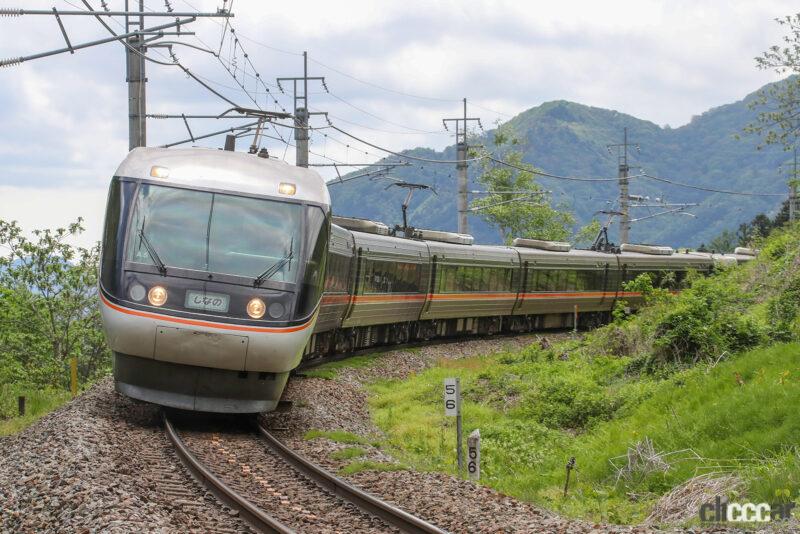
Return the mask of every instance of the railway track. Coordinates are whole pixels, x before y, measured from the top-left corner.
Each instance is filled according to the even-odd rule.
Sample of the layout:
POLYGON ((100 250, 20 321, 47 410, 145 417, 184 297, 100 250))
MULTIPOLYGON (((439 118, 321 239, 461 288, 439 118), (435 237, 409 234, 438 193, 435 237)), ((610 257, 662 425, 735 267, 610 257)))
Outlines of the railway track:
POLYGON ((261 425, 253 423, 245 430, 239 425, 221 432, 206 428, 179 432, 165 412, 163 418, 166 433, 181 461, 198 481, 258 532, 286 533, 310 531, 341 532, 379 532, 444 533, 441 529, 355 487, 288 448, 261 425))

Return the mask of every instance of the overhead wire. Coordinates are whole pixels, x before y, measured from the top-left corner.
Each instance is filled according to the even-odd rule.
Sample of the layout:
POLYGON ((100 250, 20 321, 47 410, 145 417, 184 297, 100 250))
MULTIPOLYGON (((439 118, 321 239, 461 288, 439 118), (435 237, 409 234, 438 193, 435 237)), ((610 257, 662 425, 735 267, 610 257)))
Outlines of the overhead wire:
POLYGON ((400 153, 372 143, 350 133, 338 127, 332 123, 330 123, 330 127, 344 135, 371 147, 396 156, 401 158, 425 162, 441 164, 454 164, 483 160, 489 155, 481 155, 476 157, 463 160, 439 160, 428 158, 422 158, 400 153))
POLYGON ((657 181, 681 187, 710 192, 724 194, 745 196, 768 197, 783 197, 787 194, 781 193, 764 193, 740 191, 718 189, 692 185, 659 177, 646 173, 642 173, 642 176, 657 181))

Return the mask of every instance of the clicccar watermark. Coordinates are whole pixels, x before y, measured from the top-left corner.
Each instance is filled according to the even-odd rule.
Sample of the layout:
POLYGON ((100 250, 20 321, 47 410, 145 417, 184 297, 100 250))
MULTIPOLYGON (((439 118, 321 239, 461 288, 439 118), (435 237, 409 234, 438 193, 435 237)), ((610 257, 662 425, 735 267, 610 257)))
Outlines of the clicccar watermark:
POLYGON ((724 501, 721 497, 717 496, 714 502, 701 505, 699 512, 700 520, 704 522, 746 522, 750 523, 767 522, 778 520, 789 520, 792 516, 792 511, 796 506, 796 502, 778 503, 733 503, 724 501))

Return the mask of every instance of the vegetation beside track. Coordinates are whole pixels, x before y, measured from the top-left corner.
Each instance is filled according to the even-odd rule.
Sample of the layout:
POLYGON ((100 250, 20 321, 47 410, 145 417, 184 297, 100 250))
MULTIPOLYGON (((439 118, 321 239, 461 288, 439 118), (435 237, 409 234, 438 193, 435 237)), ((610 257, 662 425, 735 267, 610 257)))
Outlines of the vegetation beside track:
POLYGON ((62 389, 48 388, 34 388, 22 385, 2 385, 0 389, 0 414, 4 415, 0 419, 0 437, 16 433, 33 423, 42 416, 54 410, 70 400, 70 392, 62 389), (25 396, 25 416, 19 417, 17 413, 19 396, 25 396))
POLYGON ((403 461, 417 468, 454 472, 454 422, 442 414, 442 380, 455 375, 461 378, 465 435, 477 427, 482 432, 482 483, 509 494, 573 516, 625 524, 644 520, 660 497, 687 480, 702 473, 736 473, 743 479, 744 491, 738 496, 754 502, 800 501, 800 420, 795 415, 800 395, 800 227, 778 231, 762 244, 758 260, 707 278, 693 277, 690 288, 675 297, 654 287, 644 278, 634 282, 648 297, 649 306, 629 318, 619 309, 614 323, 574 339, 549 346, 535 344, 518 351, 457 360, 442 360, 438 365, 408 379, 380 381, 371 384, 371 406, 376 423, 388 434, 385 444, 403 461), (645 445, 651 446, 666 469, 637 468, 628 463, 627 454, 645 445), (567 460, 574 455, 576 463, 567 496, 563 496, 567 460))
POLYGON ((0 435, 17 432, 42 415, 58 407, 70 398, 70 366, 73 359, 76 363, 78 389, 82 389, 111 371, 111 358, 101 328, 99 308, 96 292, 99 245, 90 250, 72 246, 69 240, 83 230, 80 220, 66 228, 51 230, 34 230, 32 238, 27 238, 17 223, 0 220, 0 385, 0 435), (26 396, 26 417, 17 417, 17 396, 26 396))

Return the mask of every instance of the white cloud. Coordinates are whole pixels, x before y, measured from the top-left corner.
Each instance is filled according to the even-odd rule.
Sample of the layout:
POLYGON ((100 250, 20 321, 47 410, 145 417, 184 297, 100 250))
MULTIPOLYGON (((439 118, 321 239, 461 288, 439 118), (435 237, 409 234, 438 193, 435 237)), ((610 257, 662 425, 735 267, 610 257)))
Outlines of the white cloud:
MULTIPOLYGON (((317 83, 310 86, 311 108, 329 110, 339 124, 358 136, 395 150, 416 146, 442 148, 453 141, 441 128, 441 118, 459 113, 461 96, 484 108, 469 108, 489 126, 499 116, 483 107, 513 115, 548 100, 565 99, 617 110, 662 124, 680 125, 707 109, 738 99, 776 77, 755 69, 753 57, 779 40, 783 30, 771 19, 797 11, 796 4, 783 0, 712 2, 657 0, 522 2, 510 0, 400 0, 331 2, 327 0, 269 3, 258 0, 236 0, 233 24, 264 80, 301 74, 301 50, 309 50, 311 75, 326 75, 331 91, 352 106, 325 94, 317 83), (396 91, 445 99, 419 99, 379 89, 323 67, 315 59, 352 76, 396 91), (410 132, 404 126, 433 133, 410 132)), ((127 99, 124 55, 120 45, 110 44, 0 70, 0 217, 14 216, 29 227, 64 224, 84 210, 93 240, 99 236, 99 212, 106 182, 127 150, 127 99)), ((174 68, 148 64, 148 104, 150 111, 164 113, 218 113, 229 107, 174 68)), ((50 17, 0 18, 0 49, 3 57, 19 56, 64 46, 58 27, 50 17)), ((214 88, 246 106, 251 104, 213 57, 184 47, 175 49, 182 61, 214 88)), ((316 133, 311 150, 342 161, 356 162, 378 158, 382 153, 331 131, 328 138, 316 133)), ((148 141, 153 145, 189 137, 181 121, 149 120, 148 141)), ((91 18, 64 17, 73 44, 103 37, 108 33, 91 18)), ((199 20, 190 27, 202 41, 187 39, 192 43, 218 47, 221 27, 213 20, 199 20)), ((194 135, 221 129, 231 122, 191 120, 194 135)), ((272 154, 292 160, 294 152, 279 141, 266 140, 272 154)), ((209 12, 220 6, 219 0, 191 0, 187 3, 209 12)), ((50 9, 52 2, 29 0, 24 7, 50 9)), ((291 98, 272 89, 284 107, 291 107, 291 98)), ((171 0, 176 9, 190 9, 185 0, 171 0)), ((267 95, 260 95, 259 104, 272 106, 267 95)), ((121 8, 122 0, 110 0, 111 8, 121 8)), ((61 9, 74 9, 61 0, 55 4, 61 9)), ((279 130, 282 137, 291 138, 291 130, 279 130)), ((161 9, 160 2, 148 1, 149 7, 161 9)), ((203 143, 219 146, 221 137, 203 143)))
POLYGON ((98 187, 81 189, 63 188, 31 188, 7 186, 0 185, 0 219, 11 221, 16 220, 29 237, 33 229, 40 229, 64 227, 76 221, 79 217, 83 217, 86 231, 70 241, 76 245, 88 248, 101 239, 107 189, 98 187))

